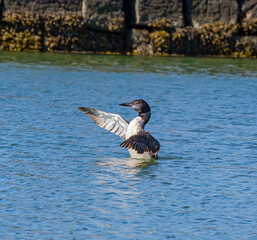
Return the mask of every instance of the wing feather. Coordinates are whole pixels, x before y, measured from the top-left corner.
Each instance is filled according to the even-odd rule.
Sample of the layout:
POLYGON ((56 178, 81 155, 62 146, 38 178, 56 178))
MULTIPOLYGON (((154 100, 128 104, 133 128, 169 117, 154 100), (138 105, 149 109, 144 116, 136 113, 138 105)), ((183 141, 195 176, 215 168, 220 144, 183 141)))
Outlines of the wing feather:
POLYGON ((119 115, 117 114, 110 113, 95 109, 91 108, 81 107, 79 107, 77 108, 86 114, 90 117, 91 117, 94 122, 100 127, 115 133, 116 134, 124 139, 125 139, 126 131, 127 133, 128 122, 119 115))
POLYGON ((133 149, 137 151, 138 153, 149 152, 153 153, 154 154, 158 152, 160 148, 160 143, 152 136, 147 132, 146 131, 142 131, 136 135, 134 135, 129 138, 122 143, 121 142, 121 146, 129 149, 133 149))
POLYGON ((118 125, 114 125, 114 126, 110 131, 114 133, 116 133, 117 129, 118 129, 118 125))

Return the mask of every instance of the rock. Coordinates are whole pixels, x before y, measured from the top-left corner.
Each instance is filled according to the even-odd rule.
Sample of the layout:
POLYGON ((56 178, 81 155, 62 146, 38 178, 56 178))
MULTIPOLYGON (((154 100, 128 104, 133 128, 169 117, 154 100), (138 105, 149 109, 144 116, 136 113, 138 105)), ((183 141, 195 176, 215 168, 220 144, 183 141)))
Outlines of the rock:
POLYGON ((124 47, 123 35, 122 34, 103 32, 88 31, 84 31, 79 34, 79 38, 77 46, 79 51, 83 51, 96 53, 105 54, 122 54, 124 47))
POLYGON ((4 12, 2 21, 3 20, 4 24, 0 30, 0 35, 2 35, 2 43, 1 49, 8 51, 26 51, 37 52, 41 51, 43 47, 42 44, 42 33, 41 29, 42 23, 41 19, 38 15, 25 12, 26 13, 20 14, 12 13, 8 12, 4 12))
POLYGON ((241 30, 241 35, 245 35, 248 36, 250 35, 257 36, 257 19, 254 19, 250 20, 244 19, 241 24, 242 32, 241 30))
POLYGON ((170 53, 170 49, 171 35, 169 32, 162 30, 157 30, 150 34, 150 38, 152 41, 152 42, 154 49, 154 54, 157 55, 163 55, 168 54, 170 53))
POLYGON ((235 46, 236 49, 234 53, 233 54, 234 57, 252 57, 257 56, 257 36, 244 36, 242 37, 237 37, 236 43, 235 46))
POLYGON ((215 23, 211 24, 207 24, 203 25, 199 30, 198 28, 199 39, 199 43, 198 45, 199 49, 198 53, 201 55, 217 55, 230 56, 234 50, 235 40, 239 30, 239 25, 237 24, 224 25, 223 23, 215 23))
POLYGON ((77 50, 77 43, 79 34, 83 29, 84 25, 82 16, 76 15, 77 14, 66 16, 49 14, 44 16, 44 29, 45 33, 44 34, 45 50, 50 52, 57 51, 73 51, 77 50))
POLYGON ((199 0, 193 0, 192 7, 192 16, 193 24, 195 27, 199 27, 201 25, 208 23, 221 22, 225 24, 232 23, 236 23, 237 19, 238 6, 236 1, 234 0, 220 1, 211 0, 213 1, 199 0))
POLYGON ((142 26, 146 27, 154 21, 156 21, 162 19, 168 19, 174 26, 178 27, 183 25, 182 2, 182 0, 136 0, 134 6, 135 7, 131 7, 131 12, 132 10, 131 16, 133 16, 130 20, 129 25, 134 26, 142 26))
POLYGON ((246 0, 242 7, 242 10, 246 19, 250 20, 251 19, 257 19, 257 0, 246 0))
POLYGON ((79 12, 80 14, 82 7, 82 2, 83 0, 48 0, 49 1, 43 0, 4 0, 4 10, 7 11, 12 12, 16 12, 27 11, 35 13, 47 13, 62 14, 66 14, 70 12, 79 12))
POLYGON ((75 15, 63 16, 48 15, 44 17, 45 38, 45 42, 46 50, 51 52, 60 51, 79 51, 83 52, 104 53, 108 53, 121 54, 123 50, 124 46, 123 36, 122 34, 106 32, 100 32, 88 30, 84 20, 82 16, 75 15))
POLYGON ((191 26, 189 26, 185 28, 176 29, 176 31, 172 34, 171 51, 172 54, 177 54, 181 55, 194 56, 198 54, 199 50, 199 34, 196 29, 195 29, 191 26))
POLYGON ((153 55, 153 48, 151 44, 149 35, 150 35, 149 31, 145 29, 130 29, 126 35, 127 36, 126 43, 126 47, 125 51, 127 55, 153 55))
POLYGON ((91 28, 91 29, 108 31, 113 32, 123 32, 124 30, 125 24, 125 20, 123 10, 123 1, 121 0, 111 1, 113 0, 83 0, 82 11, 83 16, 87 22, 87 26, 91 28))

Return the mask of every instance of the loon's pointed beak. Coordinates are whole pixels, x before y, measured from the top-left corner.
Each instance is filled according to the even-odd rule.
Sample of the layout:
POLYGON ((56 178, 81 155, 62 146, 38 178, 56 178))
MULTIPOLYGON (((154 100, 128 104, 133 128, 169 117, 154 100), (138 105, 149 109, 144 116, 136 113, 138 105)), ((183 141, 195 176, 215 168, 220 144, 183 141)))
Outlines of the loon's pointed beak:
POLYGON ((118 105, 123 106, 131 107, 133 105, 130 103, 122 103, 118 105))
POLYGON ((132 109, 133 109, 138 112, 141 112, 141 104, 139 104, 139 100, 133 100, 132 102, 126 103, 122 103, 118 105, 125 106, 126 106, 132 109))

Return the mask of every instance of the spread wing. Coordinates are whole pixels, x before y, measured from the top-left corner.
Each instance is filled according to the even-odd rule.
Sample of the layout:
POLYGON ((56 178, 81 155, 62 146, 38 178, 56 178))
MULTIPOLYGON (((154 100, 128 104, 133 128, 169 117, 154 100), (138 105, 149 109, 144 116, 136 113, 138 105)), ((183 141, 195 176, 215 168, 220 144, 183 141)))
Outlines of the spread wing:
POLYGON ((94 122, 100 127, 115 133, 116 134, 124 139, 125 139, 125 135, 127 131, 128 123, 125 119, 123 119, 120 115, 106 112, 99 110, 91 108, 82 107, 78 107, 78 109, 82 111, 90 117, 91 117, 94 122))
POLYGON ((133 149, 135 150, 139 153, 147 152, 156 153, 159 151, 160 147, 160 143, 152 136, 147 132, 146 131, 142 131, 136 135, 134 135, 129 138, 122 143, 121 146, 129 149, 133 149))

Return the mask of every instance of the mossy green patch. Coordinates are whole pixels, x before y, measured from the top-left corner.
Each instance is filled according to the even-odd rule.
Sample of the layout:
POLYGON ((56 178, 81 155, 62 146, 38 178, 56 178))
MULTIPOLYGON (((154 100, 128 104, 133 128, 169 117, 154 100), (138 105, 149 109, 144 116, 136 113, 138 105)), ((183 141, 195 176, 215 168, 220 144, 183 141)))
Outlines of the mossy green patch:
POLYGON ((244 20, 241 25, 242 26, 243 34, 243 35, 248 36, 257 36, 257 19, 253 19, 251 20, 244 20))
POLYGON ((237 24, 233 25, 232 24, 226 25, 222 23, 216 23, 212 24, 207 24, 203 25, 201 29, 200 28, 198 32, 199 36, 199 53, 202 55, 231 55, 234 49, 235 41, 240 27, 237 24))
POLYGON ((148 21, 147 25, 148 27, 153 29, 156 30, 164 30, 170 32, 174 30, 175 28, 174 26, 169 19, 165 18, 161 18, 159 19, 148 21))
POLYGON ((49 15, 44 16, 45 45, 46 50, 50 52, 57 51, 78 51, 79 49, 78 45, 79 37, 80 32, 83 31, 84 26, 84 22, 82 16, 75 15, 61 16, 49 15))
POLYGON ((122 32, 124 30, 125 26, 125 22, 124 17, 119 17, 121 18, 112 18, 110 22, 108 24, 108 31, 113 32, 122 32))
POLYGON ((237 38, 235 46, 235 51, 233 52, 233 56, 235 57, 246 58, 244 57, 251 58, 256 57, 257 55, 257 37, 255 36, 243 36, 237 38))
POLYGON ((198 54, 199 36, 198 32, 192 27, 184 27, 186 28, 182 28, 176 29, 176 30, 172 35, 171 49, 172 53, 178 54, 189 55, 196 55, 198 54))
POLYGON ((40 16, 36 14, 32 14, 27 12, 24 12, 19 14, 15 13, 5 12, 3 15, 1 26, 2 26, 1 31, 2 40, 1 47, 2 50, 11 51, 23 51, 38 52, 42 50, 42 20, 40 16))
POLYGON ((159 55, 160 54, 165 54, 170 52, 170 42, 171 38, 170 33, 164 30, 159 30, 161 31, 155 31, 150 34, 150 36, 149 36, 153 43, 154 49, 154 53, 159 55))

